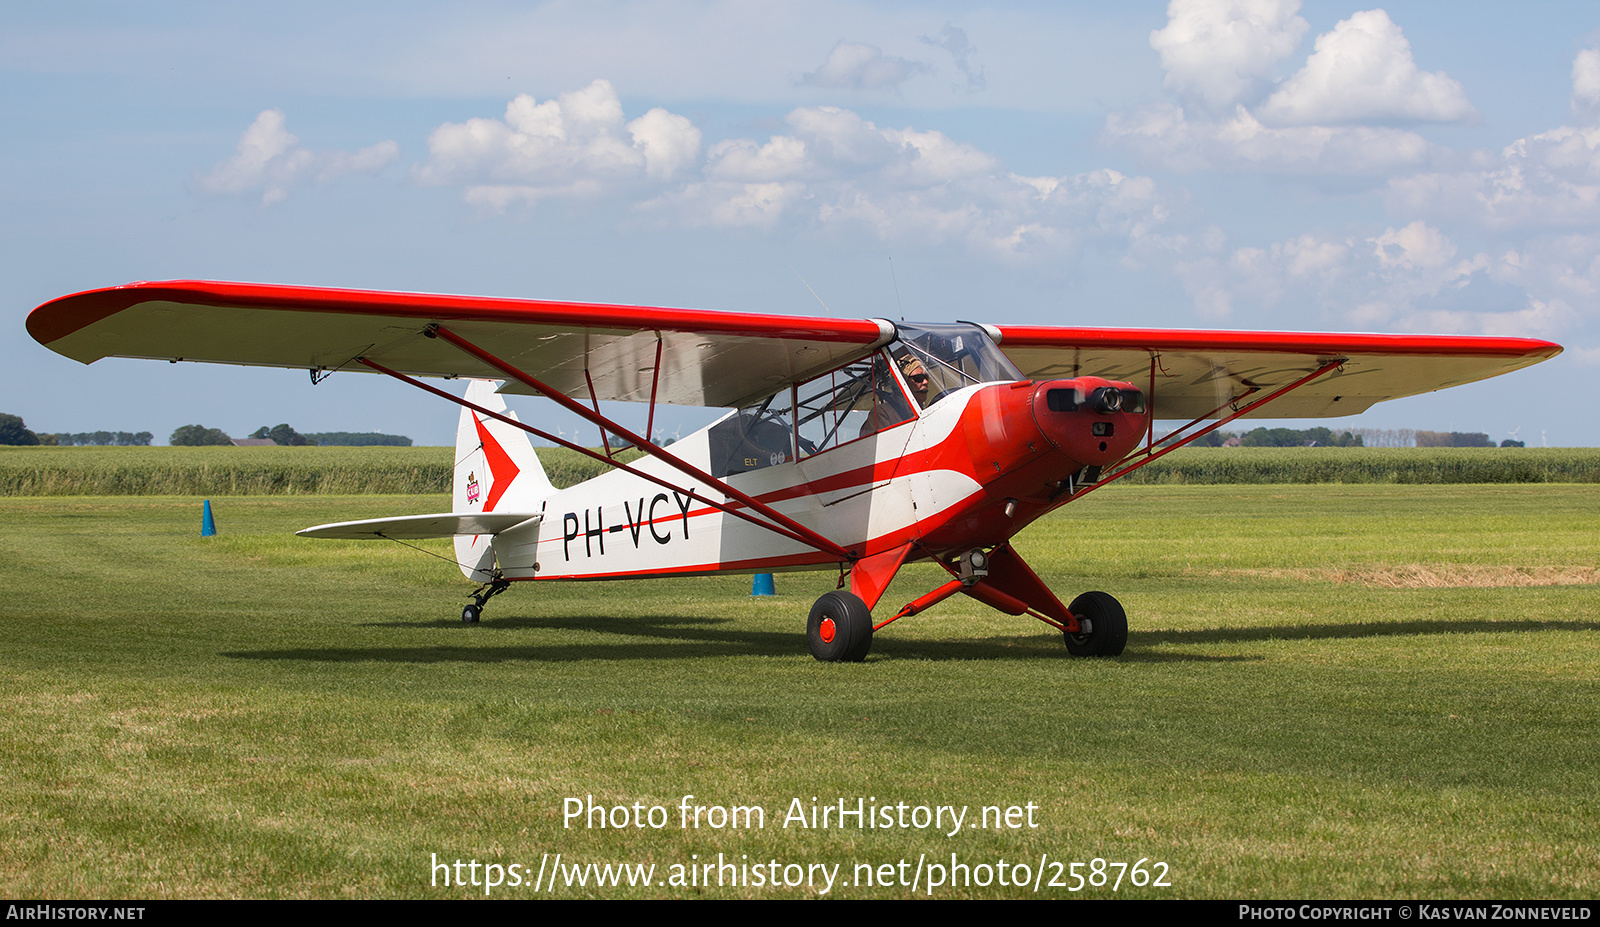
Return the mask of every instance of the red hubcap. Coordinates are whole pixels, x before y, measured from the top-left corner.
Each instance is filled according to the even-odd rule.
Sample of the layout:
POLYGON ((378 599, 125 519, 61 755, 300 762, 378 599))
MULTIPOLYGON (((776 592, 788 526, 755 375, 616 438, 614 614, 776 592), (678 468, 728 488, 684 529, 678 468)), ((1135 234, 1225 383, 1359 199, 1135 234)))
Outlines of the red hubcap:
POLYGON ((821 640, 825 643, 831 643, 835 635, 835 623, 831 618, 825 617, 820 624, 819 633, 821 640))

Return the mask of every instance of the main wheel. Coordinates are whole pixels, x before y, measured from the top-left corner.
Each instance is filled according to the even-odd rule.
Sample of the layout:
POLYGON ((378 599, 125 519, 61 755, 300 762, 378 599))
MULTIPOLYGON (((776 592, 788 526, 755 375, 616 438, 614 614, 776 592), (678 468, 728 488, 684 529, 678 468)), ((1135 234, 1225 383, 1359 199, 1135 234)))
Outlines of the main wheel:
POLYGON ((808 618, 807 635, 810 651, 817 660, 825 662, 862 662, 871 648, 873 630, 869 608, 861 598, 849 592, 835 591, 822 595, 814 605, 808 618))
POLYGON ((462 615, 462 622, 465 624, 478 624, 481 616, 481 607, 475 604, 468 604, 463 608, 462 615))
POLYGON ((1088 619, 1091 629, 1085 634, 1064 633, 1067 649, 1073 656, 1116 656, 1122 653, 1126 645, 1128 630, 1126 614, 1118 600, 1104 592, 1093 591, 1082 594, 1073 600, 1069 607, 1070 612, 1081 619, 1088 619))

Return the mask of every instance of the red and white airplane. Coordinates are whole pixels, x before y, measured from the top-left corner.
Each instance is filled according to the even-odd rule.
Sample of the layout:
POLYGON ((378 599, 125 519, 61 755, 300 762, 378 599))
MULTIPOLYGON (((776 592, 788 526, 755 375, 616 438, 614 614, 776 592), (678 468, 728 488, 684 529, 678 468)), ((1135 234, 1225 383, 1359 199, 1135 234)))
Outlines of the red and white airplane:
POLYGON ((839 588, 817 599, 806 625, 811 652, 821 661, 862 661, 877 630, 961 592, 1011 615, 1030 615, 1059 629, 1073 655, 1117 655, 1127 643, 1127 616, 1111 594, 1087 591, 1065 605, 1035 574, 1009 540, 1030 522, 1239 417, 1307 418, 1356 414, 1375 403, 1499 375, 1555 356, 1560 345, 1524 338, 1164 330, 909 323, 210 282, 141 282, 62 297, 34 309, 26 323, 34 339, 84 364, 111 356, 308 369, 314 383, 336 370, 377 371, 462 405, 452 512, 319 526, 299 533, 310 537, 406 539, 453 536, 462 573, 481 584, 461 617, 477 623, 486 601, 514 582, 837 569, 839 588), (649 455, 628 465, 518 421, 498 393, 543 395, 599 426, 606 448, 627 441, 649 455), (599 401, 646 402, 645 436, 660 403, 733 409, 714 424, 665 448, 599 412, 599 401), (565 491, 551 487, 526 434, 597 457, 616 469, 565 491), (952 578, 875 623, 871 612, 901 565, 913 561, 938 562, 952 578), (418 376, 473 379, 464 398, 421 382, 418 376), (1156 417, 1189 422, 1157 444, 1156 417))

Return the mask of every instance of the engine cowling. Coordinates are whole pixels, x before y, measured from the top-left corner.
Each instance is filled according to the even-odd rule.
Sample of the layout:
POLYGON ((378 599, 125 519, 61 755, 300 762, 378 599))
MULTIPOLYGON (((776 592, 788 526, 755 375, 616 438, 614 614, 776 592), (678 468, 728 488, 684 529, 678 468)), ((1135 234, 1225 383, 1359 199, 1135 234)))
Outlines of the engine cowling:
POLYGON ((1082 466, 1103 467, 1119 461, 1138 444, 1145 434, 1149 419, 1145 395, 1130 383, 1111 381, 1098 377, 1087 376, 1070 379, 1046 381, 1039 384, 1033 393, 1032 412, 1040 430, 1051 443, 1072 461, 1082 466))

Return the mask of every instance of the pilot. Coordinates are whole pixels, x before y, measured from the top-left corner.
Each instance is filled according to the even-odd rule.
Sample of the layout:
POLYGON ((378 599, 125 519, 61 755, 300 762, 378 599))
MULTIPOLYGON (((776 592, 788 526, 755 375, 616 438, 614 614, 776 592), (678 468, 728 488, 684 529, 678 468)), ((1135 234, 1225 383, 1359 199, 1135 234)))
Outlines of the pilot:
POLYGON ((910 356, 901 363, 901 371, 919 408, 925 408, 929 400, 929 378, 925 368, 920 359, 910 356))
MULTIPOLYGON (((887 366, 880 359, 874 362, 871 375, 873 383, 873 404, 869 416, 861 425, 859 436, 864 437, 911 419, 914 414, 906 402, 901 391, 894 382, 887 366)), ((920 391, 913 385, 918 407, 926 406, 927 378, 924 373, 920 382, 920 391)), ((921 367, 915 358, 902 362, 902 370, 908 370, 913 363, 921 371, 921 367)))

